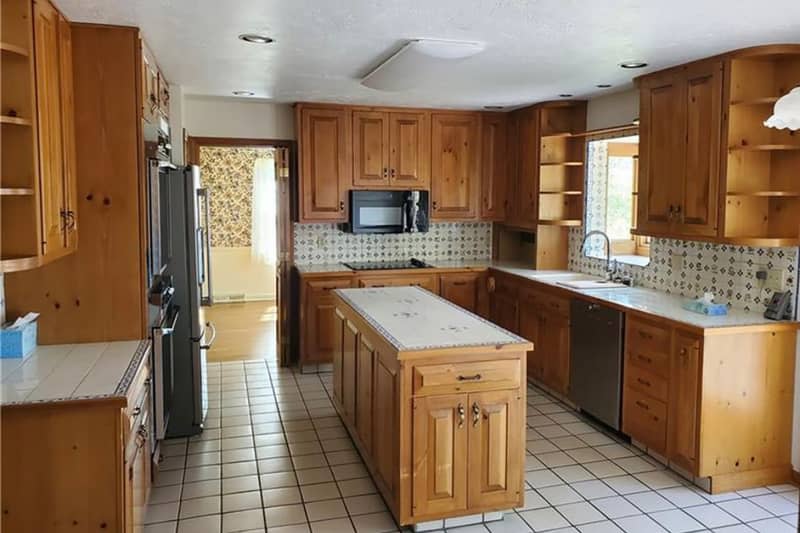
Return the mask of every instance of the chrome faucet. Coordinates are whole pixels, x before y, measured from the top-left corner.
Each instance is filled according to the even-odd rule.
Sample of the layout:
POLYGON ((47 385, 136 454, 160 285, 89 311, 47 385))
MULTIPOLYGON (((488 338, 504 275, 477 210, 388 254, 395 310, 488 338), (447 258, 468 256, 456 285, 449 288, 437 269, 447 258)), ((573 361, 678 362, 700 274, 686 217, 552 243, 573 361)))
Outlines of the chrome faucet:
POLYGON ((604 238, 606 247, 606 267, 605 269, 608 279, 612 279, 617 270, 616 265, 616 261, 614 261, 614 268, 611 267, 611 245, 610 240, 607 234, 600 230, 593 230, 586 233, 581 244, 581 253, 585 253, 586 244, 589 238, 595 235, 599 235, 604 238))

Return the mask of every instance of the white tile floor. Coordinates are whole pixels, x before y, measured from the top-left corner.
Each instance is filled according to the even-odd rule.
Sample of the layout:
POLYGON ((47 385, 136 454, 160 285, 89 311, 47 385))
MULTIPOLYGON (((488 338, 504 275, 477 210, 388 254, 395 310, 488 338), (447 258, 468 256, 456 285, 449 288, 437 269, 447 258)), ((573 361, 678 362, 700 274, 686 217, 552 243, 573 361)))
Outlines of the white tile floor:
MULTIPOLYGON (((330 402, 331 374, 299 374, 266 361, 247 361, 209 365, 210 408, 205 432, 196 438, 169 440, 162 449, 164 457, 147 512, 145 533, 217 533, 250 532, 291 533, 387 532, 398 530, 330 402)), ((569 408, 535 388, 529 387, 527 424, 526 493, 524 506, 506 514, 503 521, 448 529, 462 533, 570 532, 591 533, 644 533, 725 532, 795 533, 798 527, 798 488, 788 484, 713 496, 696 489, 636 449, 605 434, 569 408)))

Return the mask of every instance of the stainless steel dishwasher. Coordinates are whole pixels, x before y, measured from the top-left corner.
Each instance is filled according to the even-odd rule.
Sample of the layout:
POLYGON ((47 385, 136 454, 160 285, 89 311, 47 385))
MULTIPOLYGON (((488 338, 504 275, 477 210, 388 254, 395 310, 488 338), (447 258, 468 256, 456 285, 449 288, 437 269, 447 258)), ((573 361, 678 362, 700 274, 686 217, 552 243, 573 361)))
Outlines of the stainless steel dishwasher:
POLYGON ((624 313, 604 306, 579 299, 572 299, 571 306, 570 346, 571 351, 570 372, 570 397, 582 410, 615 429, 620 429, 621 409, 624 318, 624 313))

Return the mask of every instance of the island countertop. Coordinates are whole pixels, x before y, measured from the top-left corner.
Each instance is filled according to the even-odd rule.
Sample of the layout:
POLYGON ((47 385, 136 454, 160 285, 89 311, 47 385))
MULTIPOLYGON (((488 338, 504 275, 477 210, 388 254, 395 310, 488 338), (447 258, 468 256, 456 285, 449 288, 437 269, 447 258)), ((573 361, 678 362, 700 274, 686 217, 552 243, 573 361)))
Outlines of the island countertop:
POLYGON ((530 350, 530 342, 420 287, 410 286, 406 287, 355 288, 335 289, 335 293, 351 307, 369 324, 385 337, 399 351, 415 351, 462 347, 518 345, 528 345, 530 350))

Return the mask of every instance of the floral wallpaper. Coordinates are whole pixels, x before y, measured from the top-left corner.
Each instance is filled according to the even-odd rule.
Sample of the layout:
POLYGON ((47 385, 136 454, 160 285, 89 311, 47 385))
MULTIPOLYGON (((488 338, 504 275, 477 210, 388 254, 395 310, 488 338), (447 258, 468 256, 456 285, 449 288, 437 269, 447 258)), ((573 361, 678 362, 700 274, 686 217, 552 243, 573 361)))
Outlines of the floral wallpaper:
POLYGON ((203 185, 209 190, 210 200, 210 231, 212 247, 246 247, 251 245, 252 191, 253 170, 255 161, 260 157, 266 157, 272 153, 271 148, 223 147, 200 147, 201 177, 203 185))
POLYGON ((318 264, 354 261, 385 261, 415 258, 423 260, 485 260, 491 258, 492 238, 492 224, 488 222, 460 222, 438 223, 432 222, 428 233, 412 233, 381 235, 377 234, 355 234, 343 232, 334 224, 305 224, 295 223, 294 228, 294 262, 301 264, 318 264))

